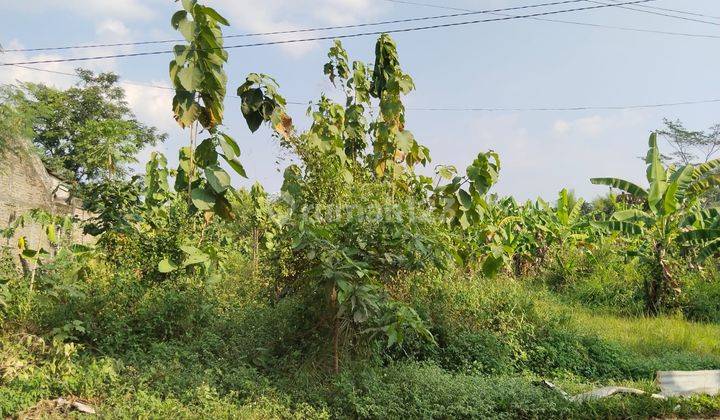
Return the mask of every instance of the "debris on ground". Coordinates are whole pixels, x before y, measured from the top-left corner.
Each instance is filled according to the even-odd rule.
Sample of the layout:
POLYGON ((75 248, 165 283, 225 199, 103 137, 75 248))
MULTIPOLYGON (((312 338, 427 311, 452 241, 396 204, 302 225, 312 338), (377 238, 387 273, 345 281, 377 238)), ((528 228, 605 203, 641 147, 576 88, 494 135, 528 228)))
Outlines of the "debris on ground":
MULTIPOLYGON (((720 394, 720 370, 703 370, 699 371, 657 371, 656 376, 656 382, 661 390, 660 394, 651 394, 652 398, 665 399, 669 397, 682 397, 696 395, 707 395, 714 396, 720 394)), ((539 384, 557 392, 570 401, 577 402, 606 398, 616 394, 635 395, 646 395, 645 391, 633 388, 614 386, 603 387, 573 396, 570 395, 551 382, 543 379, 539 384)))
POLYGON ((34 406, 18 415, 18 418, 25 419, 31 419, 44 418, 52 414, 68 414, 72 411, 75 411, 87 414, 96 414, 96 410, 86 402, 73 398, 68 399, 61 397, 51 400, 44 400, 39 402, 34 406))
POLYGON ((661 390, 661 395, 674 397, 681 396, 700 395, 704 394, 713 396, 720 394, 720 370, 703 370, 699 371, 657 371, 656 382, 661 390))
MULTIPOLYGON (((646 392, 638 389, 625 387, 613 386, 603 387, 573 396, 564 391, 556 385, 549 381, 543 379, 540 384, 561 394, 565 398, 570 401, 578 403, 593 400, 605 398, 618 394, 633 395, 643 395, 647 394, 646 392)), ((665 396, 657 394, 651 394, 651 398, 666 399, 665 396)))

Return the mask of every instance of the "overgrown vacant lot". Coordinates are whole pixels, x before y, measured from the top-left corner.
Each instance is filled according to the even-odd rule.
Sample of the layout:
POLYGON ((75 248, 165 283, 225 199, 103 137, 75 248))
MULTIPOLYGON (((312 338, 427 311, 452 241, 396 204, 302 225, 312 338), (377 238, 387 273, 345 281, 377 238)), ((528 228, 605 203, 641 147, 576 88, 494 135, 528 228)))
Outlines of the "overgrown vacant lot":
POLYGON ((0 254, 0 418, 84 417, 85 405, 102 418, 538 418, 676 418, 720 416, 720 397, 653 398, 657 370, 720 370, 720 223, 718 158, 688 162, 660 153, 669 135, 676 145, 718 147, 707 133, 686 131, 679 123, 666 122, 665 130, 649 133, 643 185, 612 177, 588 179, 611 190, 590 203, 563 188, 554 200, 519 201, 492 193, 501 171, 501 156, 491 150, 478 153, 466 168, 431 164, 430 152, 406 126, 404 98, 416 85, 402 67, 395 41, 384 33, 375 42, 374 62, 352 61, 340 41, 334 41, 322 70, 337 91, 310 104, 306 130, 294 121, 274 78, 252 72, 236 90, 242 115, 251 132, 267 133, 289 159, 275 162, 284 177, 281 189, 270 195, 258 182, 250 188, 234 188, 232 176, 247 177, 240 146, 223 123, 228 80, 222 33, 229 22, 215 10, 191 0, 183 0, 170 22, 186 41, 174 47, 169 72, 175 95, 168 107, 187 136, 187 144, 177 149, 177 167, 163 153, 151 153, 143 174, 134 174, 130 165, 139 151, 166 139, 131 113, 116 75, 79 70, 80 83, 67 91, 29 82, 3 88, 0 106, 0 142, 28 138, 47 167, 64 178, 91 218, 79 221, 49 205, 17 215, 2 230, 5 245, 0 254), (562 393, 576 394, 609 384, 641 388, 647 394, 575 402, 562 393), (80 230, 93 239, 79 240, 80 230))
MULTIPOLYGON (((106 267, 97 266, 81 284, 69 278, 68 268, 54 267, 53 283, 37 282, 42 291, 32 292, 15 280, 10 282, 17 308, 6 317, 2 351, 3 385, 0 391, 3 415, 43 412, 43 402, 60 396, 78 398, 96 408, 101 416, 288 418, 365 417, 586 418, 711 415, 720 413, 719 398, 699 397, 661 401, 642 396, 618 397, 582 404, 573 403, 535 382, 547 378, 572 395, 605 385, 625 385, 656 393, 654 371, 660 369, 711 369, 720 365, 717 326, 693 323, 674 316, 651 318, 608 315, 609 310, 585 309, 576 304, 558 303, 562 298, 535 285, 529 290, 527 280, 470 278, 465 275, 407 280, 414 292, 412 300, 437 342, 431 344, 418 336, 407 336, 401 349, 372 344, 344 346, 340 373, 332 372, 332 347, 319 334, 308 335, 307 300, 297 297, 269 304, 258 288, 243 282, 239 275, 208 285, 194 279, 168 284, 144 285, 132 276, 108 282, 106 267), (39 337, 47 330, 54 339, 39 337)), ((236 261, 237 275, 250 269, 251 260, 236 261)))

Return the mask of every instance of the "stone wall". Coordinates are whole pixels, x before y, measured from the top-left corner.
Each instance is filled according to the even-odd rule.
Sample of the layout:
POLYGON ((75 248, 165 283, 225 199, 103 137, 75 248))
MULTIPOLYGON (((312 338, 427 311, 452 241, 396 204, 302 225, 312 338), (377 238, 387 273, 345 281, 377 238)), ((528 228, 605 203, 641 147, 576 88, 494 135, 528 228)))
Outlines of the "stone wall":
MULTIPOLYGON (((68 188, 62 181, 48 172, 30 144, 24 140, 10 140, 0 152, 0 229, 6 228, 19 216, 30 210, 38 208, 45 210, 54 214, 71 215, 81 220, 87 219, 88 215, 81 207, 79 200, 70 197, 68 188)), ((47 248, 48 244, 40 226, 28 226, 17 232, 14 238, 1 240, 3 245, 14 249, 18 237, 23 235, 27 237, 29 243, 33 249, 39 244, 47 248)), ((80 242, 87 242, 90 238, 84 237, 78 227, 73 233, 74 239, 80 242)))

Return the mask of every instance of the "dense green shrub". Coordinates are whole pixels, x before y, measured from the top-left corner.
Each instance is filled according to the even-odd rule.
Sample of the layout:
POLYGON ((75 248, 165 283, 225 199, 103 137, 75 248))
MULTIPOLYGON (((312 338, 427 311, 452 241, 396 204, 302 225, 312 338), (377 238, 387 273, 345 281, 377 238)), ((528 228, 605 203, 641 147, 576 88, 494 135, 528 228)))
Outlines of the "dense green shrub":
POLYGON ((558 394, 553 391, 532 385, 527 379, 453 374, 431 364, 404 363, 381 369, 361 368, 341 374, 336 380, 334 386, 334 397, 330 404, 332 411, 340 417, 377 418, 559 418, 570 417, 571 405, 558 394))
POLYGON ((591 251, 568 247, 556 247, 551 252, 552 257, 538 279, 567 299, 591 307, 610 311, 626 315, 640 315, 644 312, 643 284, 647 273, 638 262, 619 255, 615 248, 619 245, 610 243, 601 246, 591 251))
POLYGON ((688 319, 700 322, 707 322, 720 323, 720 275, 715 267, 709 266, 703 275, 693 272, 686 273, 685 279, 685 293, 683 305, 683 312, 688 319))

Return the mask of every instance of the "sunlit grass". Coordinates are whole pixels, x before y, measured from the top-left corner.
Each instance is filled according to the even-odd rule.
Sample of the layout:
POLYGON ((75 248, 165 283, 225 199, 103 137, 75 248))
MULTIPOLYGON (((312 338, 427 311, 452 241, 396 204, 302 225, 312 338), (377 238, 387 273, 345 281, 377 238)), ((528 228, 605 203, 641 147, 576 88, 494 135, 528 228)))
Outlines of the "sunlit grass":
POLYGON ((687 352, 705 356, 711 356, 720 357, 720 325, 691 322, 675 316, 641 317, 625 317, 609 314, 575 305, 568 305, 546 296, 537 303, 554 312, 567 315, 579 330, 595 334, 607 340, 615 342, 634 351, 643 356, 655 357, 664 355, 670 352, 687 352))

